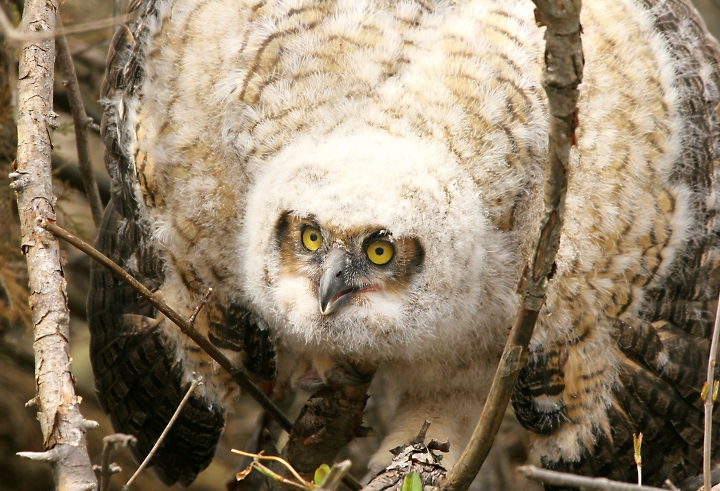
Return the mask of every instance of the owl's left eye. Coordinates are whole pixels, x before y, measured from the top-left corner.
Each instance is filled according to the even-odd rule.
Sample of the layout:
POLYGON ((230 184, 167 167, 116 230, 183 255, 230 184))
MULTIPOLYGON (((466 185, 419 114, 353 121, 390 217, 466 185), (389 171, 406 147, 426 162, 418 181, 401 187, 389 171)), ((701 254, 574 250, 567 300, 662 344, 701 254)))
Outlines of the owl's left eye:
POLYGON ((317 228, 311 227, 306 227, 302 233, 302 241, 305 248, 310 251, 315 251, 319 249, 322 244, 322 237, 320 232, 317 228))
POLYGON ((374 241, 367 246, 366 253, 371 262, 377 265, 383 265, 389 262, 392 258, 394 254, 394 249, 391 243, 384 241, 374 241))

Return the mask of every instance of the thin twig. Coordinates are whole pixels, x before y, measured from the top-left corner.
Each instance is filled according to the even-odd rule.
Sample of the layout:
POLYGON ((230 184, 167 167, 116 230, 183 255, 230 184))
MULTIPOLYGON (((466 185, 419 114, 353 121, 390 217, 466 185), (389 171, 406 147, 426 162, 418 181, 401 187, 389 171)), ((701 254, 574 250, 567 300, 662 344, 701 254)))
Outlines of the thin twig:
POLYGON ((592 478, 538 468, 530 465, 518 467, 518 471, 530 479, 538 481, 548 485, 578 488, 586 490, 621 491, 668 491, 660 488, 613 481, 606 478, 592 478))
POLYGON ((188 321, 193 326, 197 316, 200 312, 204 305, 206 305, 207 301, 213 290, 212 288, 208 288, 208 290, 203 296, 190 317, 188 321))
POLYGON ((129 22, 139 15, 138 10, 121 16, 78 24, 68 27, 39 32, 23 32, 19 29, 15 29, 10 20, 2 9, 0 9, 0 30, 4 32, 7 40, 11 43, 45 40, 51 39, 57 36, 75 34, 99 30, 113 26, 117 24, 129 22))
POLYGON ((638 436, 633 432, 634 454, 633 452, 635 462, 636 464, 638 480, 638 485, 642 485, 642 456, 641 451, 643 434, 640 432, 638 436))
POLYGON ((192 380, 191 384, 183 398, 174 413, 156 442, 139 467, 128 481, 123 487, 123 491, 128 491, 135 478, 141 473, 148 464, 178 418, 182 410, 189 400, 192 394, 199 384, 199 380, 192 380))
POLYGON ((710 490, 712 485, 711 473, 712 471, 712 459, 711 455, 712 445, 712 422, 715 387, 714 376, 718 346, 718 341, 720 337, 720 300, 719 298, 716 314, 709 356, 707 372, 707 392, 705 396, 705 410, 703 460, 703 481, 705 490, 710 490))
MULTIPOLYGON (((120 4, 120 0, 113 0, 113 19, 117 19, 121 16, 120 12, 121 9, 120 4)), ((121 22, 115 22, 113 25, 113 32, 115 32, 119 26, 121 22)))
POLYGON ((123 281, 128 284, 176 325, 202 349, 233 377, 237 384, 246 391, 278 422, 283 429, 289 433, 292 428, 292 422, 280 410, 253 382, 243 368, 235 365, 213 344, 201 334, 184 318, 113 261, 79 238, 50 221, 42 220, 40 225, 85 253, 109 269, 123 281))
POLYGON ((260 454, 255 454, 235 449, 231 449, 231 452, 247 457, 252 457, 255 461, 260 460, 268 460, 282 464, 286 469, 288 469, 295 479, 299 482, 301 486, 305 488, 309 488, 310 484, 296 471, 292 465, 284 459, 280 457, 260 454))
POLYGON ((529 342, 540 310, 544 303, 558 248, 563 221, 567 183, 567 171, 570 149, 574 143, 577 120, 576 106, 579 93, 577 88, 582 79, 583 61, 580 19, 580 0, 534 0, 538 24, 547 26, 545 35, 546 47, 545 57, 546 63, 542 83, 548 97, 549 124, 548 159, 545 172, 544 213, 540 234, 529 265, 525 267, 519 286, 521 301, 481 416, 470 440, 455 466, 451 469, 443 486, 443 491, 464 491, 469 487, 488 454, 503 418, 517 377, 526 359, 529 342))
MULTIPOLYGON (((65 35, 61 34, 57 37, 58 59, 59 67, 62 72, 63 81, 67 88, 67 92, 74 124, 78 164, 95 226, 99 227, 103 213, 103 208, 98 187, 90 157, 87 133, 88 124, 91 120, 86 113, 71 53, 65 35)), ((57 18, 57 25, 62 28, 61 19, 57 18)))
POLYGON ((103 448, 101 457, 100 474, 100 484, 99 491, 106 491, 109 489, 110 479, 113 474, 119 472, 120 470, 117 466, 113 467, 111 460, 113 454, 118 445, 125 446, 133 444, 137 441, 134 436, 120 433, 116 433, 103 438, 103 448))

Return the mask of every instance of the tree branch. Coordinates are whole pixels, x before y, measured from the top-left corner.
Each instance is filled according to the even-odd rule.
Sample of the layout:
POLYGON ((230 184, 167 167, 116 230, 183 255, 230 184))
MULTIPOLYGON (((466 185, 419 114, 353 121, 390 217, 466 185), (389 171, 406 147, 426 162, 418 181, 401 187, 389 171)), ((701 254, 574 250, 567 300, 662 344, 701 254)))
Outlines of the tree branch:
POLYGON ((248 393, 282 426, 285 431, 289 433, 292 428, 292 423, 287 417, 252 381, 250 377, 243 368, 235 365, 213 344, 193 327, 191 323, 175 311, 117 264, 93 247, 74 235, 48 220, 41 220, 40 225, 85 253, 109 269, 121 279, 129 285, 175 324, 203 350, 225 370, 229 373, 238 385, 248 393))
POLYGON ((525 268, 519 286, 522 299, 480 419, 470 440, 459 460, 450 471, 443 487, 443 491, 464 491, 469 487, 486 458, 498 431, 520 369, 526 361, 529 342, 540 310, 545 301, 549 280, 552 274, 562 228, 567 184, 567 169, 571 145, 574 144, 577 119, 576 105, 579 94, 577 88, 581 81, 584 62, 580 34, 580 0, 534 0, 537 25, 547 25, 545 36, 546 44, 545 56, 546 64, 542 83, 548 96, 549 131, 548 160, 545 175, 544 206, 545 211, 541 226, 541 232, 529 266, 525 268))
MULTIPOLYGON (((76 146, 78 159, 78 165, 84 185, 87 198, 90 205, 92 215, 95 226, 99 227, 103 213, 103 207, 100 197, 99 189, 96 181, 91 161, 88 143, 87 128, 92 121, 86 113, 70 50, 65 35, 61 33, 57 38, 58 62, 63 78, 63 83, 66 87, 72 115, 75 131, 76 146)), ((62 24, 58 17, 57 24, 61 30, 62 24)))
POLYGON ((521 466, 517 470, 527 477, 547 485, 571 487, 587 490, 618 491, 667 491, 660 488, 614 481, 604 478, 592 478, 538 468, 534 466, 521 466))
MULTIPOLYGON (((66 285, 61 266, 58 240, 37 225, 37 218, 43 216, 54 217, 55 198, 52 193, 50 128, 55 115, 52 111, 52 100, 55 48, 54 39, 50 39, 23 42, 19 67, 18 100, 18 148, 16 169, 10 175, 12 188, 17 192, 17 203, 21 224, 22 250, 27 260, 34 336, 35 370, 37 392, 38 416, 46 450, 42 455, 52 466, 57 489, 64 491, 78 491, 96 488, 97 483, 87 451, 86 431, 97 424, 82 418, 70 370, 69 347, 69 313, 67 305, 66 285)), ((54 32, 58 6, 54 1, 38 0, 26 0, 21 33, 30 35, 54 32)), ((34 458, 32 454, 24 453, 25 457, 34 458)))
MULTIPOLYGON (((248 393, 275 419, 286 432, 290 433, 293 428, 293 424, 289 419, 252 381, 250 377, 243 368, 235 365, 213 344, 193 327, 192 323, 184 318, 113 261, 79 238, 50 221, 43 219, 39 221, 40 226, 48 230, 77 248, 109 269, 121 279, 129 285, 181 329, 183 333, 189 337, 224 369, 228 372, 239 386, 248 393)), ((359 490, 361 487, 351 475, 343 476, 343 481, 351 490, 359 490)))

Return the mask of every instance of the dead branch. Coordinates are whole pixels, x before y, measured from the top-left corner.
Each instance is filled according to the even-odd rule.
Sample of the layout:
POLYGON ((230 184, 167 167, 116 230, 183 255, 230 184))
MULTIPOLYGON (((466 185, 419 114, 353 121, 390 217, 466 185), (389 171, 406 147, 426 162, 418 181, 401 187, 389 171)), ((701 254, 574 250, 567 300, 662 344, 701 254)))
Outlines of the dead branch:
POLYGON ((24 31, 21 29, 15 29, 4 11, 0 8, 0 30, 4 32, 9 42, 13 43, 39 41, 52 39, 60 35, 67 35, 99 30, 128 22, 132 20, 138 15, 137 11, 126 14, 121 16, 78 24, 68 27, 54 28, 50 30, 34 31, 24 31))
POLYGON ((142 463, 128 481, 123 487, 123 491, 128 491, 136 478, 147 466, 161 444, 167 435, 196 388, 201 383, 197 380, 193 379, 189 388, 162 432, 150 451, 145 457, 142 463))
POLYGON ((548 160, 545 176, 544 206, 545 211, 541 226, 541 232, 529 266, 525 268, 519 287, 522 299, 481 417, 468 445, 457 463, 451 470, 443 487, 445 491, 463 491, 468 488, 486 458, 498 431, 519 372, 527 357, 527 349, 540 309, 544 303, 559 244, 563 220, 567 182, 567 167, 577 121, 576 105, 579 94, 577 88, 582 79, 583 59, 581 40, 580 0, 534 0, 537 25, 547 26, 545 34, 546 45, 545 56, 546 64, 542 83, 548 96, 549 130, 548 160))
POLYGON ((134 436, 120 433, 116 433, 103 438, 103 448, 101 458, 101 464, 96 471, 99 475, 100 486, 98 491, 107 491, 109 488, 109 482, 112 474, 122 471, 118 465, 111 463, 112 456, 118 445, 123 446, 134 445, 137 441, 134 436))
POLYGON ((614 481, 604 478, 592 478, 538 468, 534 466, 521 466, 517 470, 532 480, 540 481, 547 485, 562 486, 577 488, 588 490, 619 491, 667 491, 660 488, 652 487, 614 481))
MULTIPOLYGON (((88 142, 87 129, 92 120, 86 113, 78 82, 74 64, 65 35, 61 34, 57 38, 58 62, 63 78, 63 84, 66 86, 75 130, 75 137, 79 168, 95 226, 99 227, 103 213, 103 207, 100 197, 99 189, 95 177, 90 157, 88 142)), ((63 28, 59 17, 57 23, 58 27, 63 28)))
POLYGON ((148 289, 114 262, 96 249, 79 238, 50 221, 42 220, 40 225, 80 250, 109 269, 121 279, 129 285, 181 329, 183 333, 192 339, 195 343, 232 376, 236 383, 249 394, 289 433, 292 428, 292 423, 282 411, 254 384, 244 368, 235 365, 213 344, 193 327, 191 323, 175 311, 148 289))
MULTIPOLYGON (((252 381, 250 377, 243 368, 234 364, 213 344, 195 329, 190 322, 186 320, 122 268, 93 247, 51 221, 41 220, 39 225, 66 241, 109 269, 121 279, 128 284, 180 328, 183 333, 192 339, 195 343, 232 376, 236 383, 260 404, 280 425, 288 433, 292 432, 293 424, 289 419, 252 381)), ((359 490, 360 486, 355 479, 347 474, 342 480, 350 489, 359 490)))
MULTIPOLYGON (((22 251, 26 256, 31 294, 29 299, 34 330, 35 371, 37 390, 38 417, 47 451, 40 454, 22 453, 24 457, 44 460, 52 465, 57 490, 86 490, 95 488, 97 483, 87 451, 86 431, 98 424, 85 420, 81 415, 70 368, 69 349, 69 315, 65 280, 62 271, 58 241, 49 233, 38 226, 37 219, 41 217, 54 217, 55 198, 52 193, 50 128, 55 115, 52 111, 52 101, 55 49, 54 39, 23 42, 19 65, 18 104, 18 148, 16 169, 11 174, 11 186, 17 193, 17 204, 21 223, 22 251)), ((51 1, 26 0, 21 31, 28 34, 54 32, 58 5, 51 1)))

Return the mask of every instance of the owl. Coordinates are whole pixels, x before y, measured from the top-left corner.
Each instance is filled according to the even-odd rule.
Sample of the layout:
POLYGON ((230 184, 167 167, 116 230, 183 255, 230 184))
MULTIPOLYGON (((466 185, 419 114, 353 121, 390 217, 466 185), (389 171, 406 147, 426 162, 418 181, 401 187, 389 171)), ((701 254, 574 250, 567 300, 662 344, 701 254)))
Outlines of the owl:
MULTIPOLYGON (((302 387, 360 383, 372 372, 385 389, 379 404, 392 414, 392 423, 369 467, 377 472, 391 461, 390 449, 410 441, 426 418, 432 422, 428 437, 452 442, 444 466, 455 463, 482 409, 519 299, 516 284, 539 232, 548 134, 547 98, 540 83, 544 64, 543 29, 535 24, 531 0, 135 0, 129 8, 138 15, 114 35, 103 90, 103 134, 113 194, 96 242, 99 248, 188 318, 210 287, 213 292, 194 325, 233 360, 262 379, 288 379, 302 387)), ((701 473, 703 420, 701 396, 720 281, 720 189, 717 182, 720 147, 720 50, 687 0, 585 0, 582 15, 585 68, 578 109, 579 122, 569 164, 566 212, 554 276, 511 401, 518 420, 533 433, 533 446, 545 467, 622 480, 635 479, 631 434, 643 432, 643 481, 652 485, 701 473)), ((238 389, 229 376, 139 295, 101 268, 94 269, 88 303, 92 360, 99 400, 117 430, 138 436, 137 456, 147 455, 194 376, 203 381, 152 461, 164 482, 188 485, 209 462, 238 389)), ((719 442, 720 423, 712 429, 719 442)))

